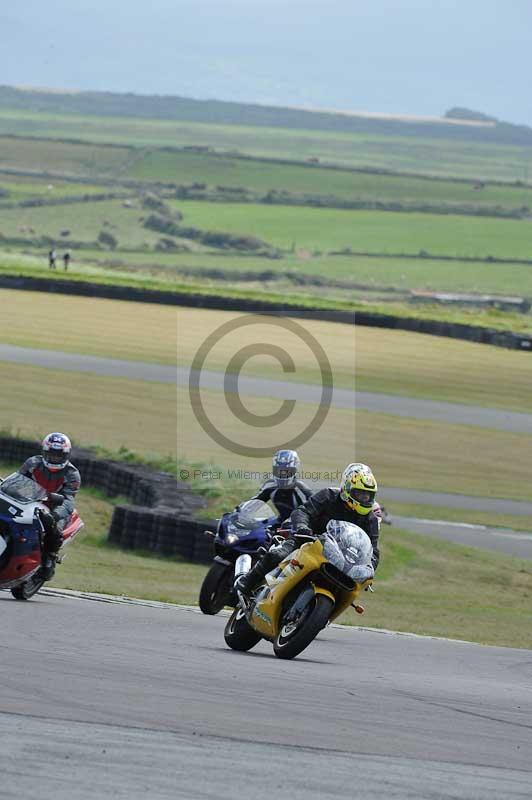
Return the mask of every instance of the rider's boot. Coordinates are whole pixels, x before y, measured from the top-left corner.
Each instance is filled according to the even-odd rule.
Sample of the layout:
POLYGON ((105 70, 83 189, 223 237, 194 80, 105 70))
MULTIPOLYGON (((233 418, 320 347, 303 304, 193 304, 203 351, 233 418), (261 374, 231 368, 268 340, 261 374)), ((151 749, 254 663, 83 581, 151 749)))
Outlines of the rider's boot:
POLYGON ((254 566, 251 570, 237 577, 234 584, 234 589, 238 592, 240 592, 246 596, 249 596, 260 584, 269 570, 268 566, 263 564, 266 556, 263 556, 254 566))
POLYGON ((58 560, 58 553, 43 553, 43 561, 41 569, 41 574, 45 582, 51 580, 54 576, 55 572, 56 564, 58 560))

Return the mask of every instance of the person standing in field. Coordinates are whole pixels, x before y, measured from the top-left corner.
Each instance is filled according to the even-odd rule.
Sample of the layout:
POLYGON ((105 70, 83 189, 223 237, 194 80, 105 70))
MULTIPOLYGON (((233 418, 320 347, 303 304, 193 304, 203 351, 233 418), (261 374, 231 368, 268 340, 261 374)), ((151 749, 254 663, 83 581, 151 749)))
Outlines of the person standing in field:
POLYGON ((70 260, 70 255, 69 251, 66 251, 63 256, 64 267, 64 271, 67 271, 70 260))
POLYGON ((55 249, 52 248, 49 252, 48 256, 49 262, 49 268, 55 270, 56 268, 56 253, 55 249))

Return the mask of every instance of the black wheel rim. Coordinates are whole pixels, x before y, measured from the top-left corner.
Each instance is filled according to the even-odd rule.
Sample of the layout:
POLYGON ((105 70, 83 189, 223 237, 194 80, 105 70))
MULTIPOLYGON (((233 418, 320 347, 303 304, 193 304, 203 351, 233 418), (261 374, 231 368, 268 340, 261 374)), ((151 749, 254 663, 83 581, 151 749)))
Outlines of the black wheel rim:
POLYGON ((284 643, 288 642, 300 628, 311 612, 315 603, 315 598, 310 600, 295 620, 289 622, 282 625, 279 635, 278 640, 280 647, 284 643))

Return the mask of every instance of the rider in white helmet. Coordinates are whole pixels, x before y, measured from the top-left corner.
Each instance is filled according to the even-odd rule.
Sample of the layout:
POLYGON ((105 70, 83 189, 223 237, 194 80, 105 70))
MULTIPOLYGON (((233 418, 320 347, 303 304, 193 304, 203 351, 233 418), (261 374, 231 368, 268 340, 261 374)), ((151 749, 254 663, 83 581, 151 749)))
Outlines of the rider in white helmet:
POLYGON ((289 517, 293 510, 306 501, 312 495, 312 491, 308 485, 297 477, 301 464, 297 451, 291 450, 279 450, 273 455, 272 470, 272 478, 267 480, 252 499, 256 499, 266 502, 270 502, 277 510, 280 522, 289 517))
POLYGON ((45 531, 43 546, 43 570, 47 581, 53 577, 58 552, 63 542, 62 532, 68 523, 74 510, 74 498, 81 485, 79 470, 70 462, 71 446, 70 439, 64 433, 54 432, 47 435, 43 440, 41 453, 26 460, 19 470, 20 473, 34 480, 47 491, 63 495, 64 503, 41 517, 45 531))

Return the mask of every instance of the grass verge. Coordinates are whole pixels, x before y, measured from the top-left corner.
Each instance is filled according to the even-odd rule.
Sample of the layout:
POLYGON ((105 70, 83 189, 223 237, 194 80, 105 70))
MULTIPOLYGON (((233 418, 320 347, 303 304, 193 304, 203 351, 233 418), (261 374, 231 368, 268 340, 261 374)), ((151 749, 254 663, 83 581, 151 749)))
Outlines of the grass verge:
POLYGON ((121 286, 198 296, 212 296, 234 300, 242 299, 278 305, 331 310, 340 310, 355 313, 359 311, 396 316, 402 318, 425 320, 433 320, 477 326, 504 331, 514 331, 522 333, 532 333, 532 315, 493 309, 486 310, 455 308, 429 304, 415 307, 405 302, 369 302, 339 297, 329 298, 312 293, 308 294, 287 290, 283 291, 270 284, 267 289, 260 286, 248 288, 237 282, 205 280, 198 282, 188 280, 176 273, 173 278, 155 268, 155 276, 144 272, 135 274, 108 269, 104 267, 79 265, 65 273, 59 272, 51 275, 45 264, 44 255, 40 268, 26 260, 17 267, 11 258, 7 259, 9 265, 4 267, 0 256, 0 275, 23 277, 38 277, 56 281, 81 281, 104 286, 121 286))
MULTIPOLYGON (((382 535, 382 560, 377 575, 374 594, 364 596, 363 603, 368 607, 362 623, 374 627, 468 640, 490 645, 529 648, 532 619, 531 601, 532 595, 532 562, 486 552, 425 537, 392 527, 386 528, 382 535)), ((342 623, 359 624, 361 619, 348 614, 342 617, 342 623)))

